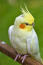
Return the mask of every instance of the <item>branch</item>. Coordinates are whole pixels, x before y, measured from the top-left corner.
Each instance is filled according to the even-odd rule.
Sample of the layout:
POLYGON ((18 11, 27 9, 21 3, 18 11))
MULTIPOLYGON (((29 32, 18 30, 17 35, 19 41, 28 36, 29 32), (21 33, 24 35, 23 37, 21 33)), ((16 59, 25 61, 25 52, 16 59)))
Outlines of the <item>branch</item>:
MULTIPOLYGON (((13 50, 15 49, 10 46, 6 44, 2 44, 0 41, 0 51, 6 55, 12 58, 12 59, 16 59, 15 58, 17 54, 15 50, 13 50)), ((26 58, 23 64, 22 64, 21 60, 22 62, 21 58, 18 58, 17 61, 23 65, 43 65, 43 64, 42 64, 34 59, 30 57, 26 57, 26 58)), ((21 55, 21 57, 22 57, 22 56, 21 55)))

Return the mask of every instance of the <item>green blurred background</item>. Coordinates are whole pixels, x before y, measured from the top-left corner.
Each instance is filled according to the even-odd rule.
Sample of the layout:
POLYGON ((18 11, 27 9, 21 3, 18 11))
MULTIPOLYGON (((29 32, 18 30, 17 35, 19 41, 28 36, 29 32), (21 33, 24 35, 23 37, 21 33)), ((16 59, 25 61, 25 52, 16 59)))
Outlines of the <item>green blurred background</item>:
MULTIPOLYGON (((24 7, 24 2, 27 6, 29 11, 31 12, 35 19, 35 30, 37 33, 39 39, 39 43, 41 56, 43 59, 43 0, 0 0, 0 40, 2 40, 6 42, 6 43, 10 45, 10 42, 8 36, 8 29, 10 25, 14 24, 14 21, 17 16, 21 14, 20 7, 20 6, 24 7)), ((0 65, 20 65, 20 64, 16 62, 7 56, 2 53, 0 53, 0 65)))

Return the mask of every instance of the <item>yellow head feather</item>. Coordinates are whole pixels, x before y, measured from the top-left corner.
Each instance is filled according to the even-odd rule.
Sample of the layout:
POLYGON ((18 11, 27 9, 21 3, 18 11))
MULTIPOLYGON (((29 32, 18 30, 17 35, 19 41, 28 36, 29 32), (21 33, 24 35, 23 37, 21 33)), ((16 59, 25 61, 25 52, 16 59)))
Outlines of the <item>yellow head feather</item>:
POLYGON ((22 12, 24 16, 24 20, 27 22, 29 22, 29 24, 35 23, 34 22, 34 18, 28 10, 27 7, 25 11, 22 7, 22 12))

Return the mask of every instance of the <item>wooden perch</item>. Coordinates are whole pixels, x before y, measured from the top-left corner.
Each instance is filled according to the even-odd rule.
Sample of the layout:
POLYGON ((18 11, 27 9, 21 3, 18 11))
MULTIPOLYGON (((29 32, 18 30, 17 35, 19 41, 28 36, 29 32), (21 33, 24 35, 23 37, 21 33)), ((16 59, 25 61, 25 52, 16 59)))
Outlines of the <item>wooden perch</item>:
MULTIPOLYGON (((10 46, 6 44, 1 44, 1 41, 0 43, 0 51, 13 59, 15 59, 15 58, 17 54, 15 50, 13 50, 15 49, 10 46)), ((23 65, 43 65, 43 64, 42 64, 34 59, 30 57, 26 57, 26 58, 23 64, 22 64, 21 60, 22 62, 21 58, 18 58, 17 61, 23 65)), ((21 57, 22 57, 22 56, 21 55, 21 57)))

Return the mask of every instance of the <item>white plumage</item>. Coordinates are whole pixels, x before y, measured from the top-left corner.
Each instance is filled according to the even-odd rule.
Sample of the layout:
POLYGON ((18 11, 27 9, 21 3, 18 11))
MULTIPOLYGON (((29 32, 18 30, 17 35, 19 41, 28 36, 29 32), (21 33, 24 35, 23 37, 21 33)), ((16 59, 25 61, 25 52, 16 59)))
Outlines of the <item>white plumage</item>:
POLYGON ((13 47, 13 49, 14 47, 16 51, 20 54, 29 54, 35 58, 37 60, 41 62, 42 62, 42 60, 40 56, 39 48, 38 39, 37 35, 33 27, 32 27, 31 31, 27 31, 26 29, 26 31, 19 28, 19 25, 24 22, 23 16, 21 15, 17 17, 15 21, 15 24, 9 27, 8 34, 9 32, 9 38, 11 43, 13 47))

